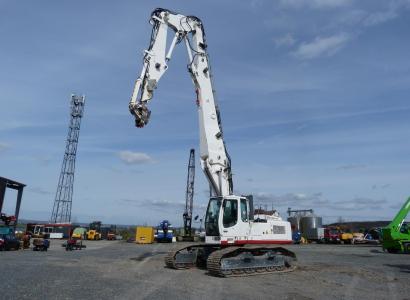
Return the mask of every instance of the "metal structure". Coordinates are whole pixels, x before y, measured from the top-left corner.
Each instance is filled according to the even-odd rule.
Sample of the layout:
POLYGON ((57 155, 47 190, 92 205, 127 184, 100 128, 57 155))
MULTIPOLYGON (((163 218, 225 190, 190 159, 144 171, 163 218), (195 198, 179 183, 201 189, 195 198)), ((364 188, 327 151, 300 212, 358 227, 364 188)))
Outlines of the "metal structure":
POLYGON ((18 221, 19 214, 21 203, 22 198, 23 190, 26 185, 3 177, 0 177, 0 213, 2 212, 3 202, 4 204, 4 199, 7 187, 12 189, 17 190, 17 198, 14 216, 8 217, 4 214, 2 213, 1 216, 3 221, 8 225, 9 221, 13 221, 14 225, 14 228, 15 227, 18 221))
POLYGON ((313 209, 307 209, 293 210, 289 207, 287 211, 288 213, 289 218, 290 216, 291 218, 292 214, 297 215, 306 215, 308 213, 313 214, 313 209))
POLYGON ((75 163, 78 143, 81 120, 83 116, 85 101, 85 96, 72 95, 71 98, 70 120, 65 152, 60 175, 50 222, 53 223, 69 223, 71 220, 71 214, 73 190, 74 181, 75 163))
POLYGON ((187 236, 191 236, 192 232, 192 220, 193 206, 194 188, 195 166, 195 150, 191 148, 190 153, 188 167, 187 183, 186 190, 186 199, 185 210, 183 215, 184 223, 184 235, 187 236))
POLYGON ((382 233, 383 241, 382 239, 383 250, 386 250, 390 253, 406 253, 410 254, 410 228, 409 224, 405 223, 405 220, 410 211, 410 197, 409 197, 390 224, 386 227, 382 229, 382 233))
POLYGON ((184 43, 188 53, 188 71, 194 84, 197 97, 196 102, 198 109, 200 141, 200 155, 201 166, 210 185, 212 194, 208 204, 205 221, 205 244, 191 245, 169 253, 165 260, 168 267, 179 269, 206 264, 210 273, 217 276, 229 276, 252 272, 267 273, 292 269, 292 262, 296 254, 281 247, 275 247, 274 244, 291 244, 292 240, 290 223, 281 219, 279 215, 268 216, 262 221, 250 219, 253 203, 249 197, 234 195, 232 178, 231 161, 225 146, 220 113, 215 97, 204 28, 200 19, 194 16, 185 16, 159 7, 152 12, 150 22, 153 27, 149 47, 145 52, 141 74, 136 81, 129 105, 130 112, 135 118, 136 126, 142 128, 149 122, 151 112, 148 107, 160 79, 166 71, 174 49, 178 43, 184 43), (169 30, 173 31, 174 36, 171 42, 167 44, 167 35, 169 30), (263 246, 241 247, 247 244, 263 244, 263 246))

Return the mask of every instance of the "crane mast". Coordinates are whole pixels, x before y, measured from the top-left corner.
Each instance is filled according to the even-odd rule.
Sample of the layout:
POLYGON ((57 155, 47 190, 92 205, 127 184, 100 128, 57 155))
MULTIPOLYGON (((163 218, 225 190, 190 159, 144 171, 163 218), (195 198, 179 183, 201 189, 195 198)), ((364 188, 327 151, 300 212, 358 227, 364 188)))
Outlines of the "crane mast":
POLYGON ((187 236, 191 236, 192 226, 193 201, 194 193, 195 166, 195 150, 191 148, 189 157, 188 168, 187 182, 186 191, 186 197, 185 210, 183 215, 184 223, 184 235, 187 236))
POLYGON ((199 118, 200 144, 200 154, 201 166, 209 182, 212 196, 224 196, 233 194, 231 163, 224 141, 219 109, 216 102, 212 80, 211 69, 208 56, 204 30, 200 19, 193 16, 186 16, 164 9, 157 9, 152 12, 150 22, 153 26, 149 48, 144 52, 143 67, 141 74, 136 81, 129 105, 130 112, 134 115, 137 127, 143 127, 148 123, 151 113, 147 106, 152 97, 159 80, 166 71, 174 49, 177 44, 184 42, 188 53, 188 69, 194 84, 197 96, 197 103, 199 118), (168 29, 172 29, 175 33, 167 52, 167 39, 168 29))

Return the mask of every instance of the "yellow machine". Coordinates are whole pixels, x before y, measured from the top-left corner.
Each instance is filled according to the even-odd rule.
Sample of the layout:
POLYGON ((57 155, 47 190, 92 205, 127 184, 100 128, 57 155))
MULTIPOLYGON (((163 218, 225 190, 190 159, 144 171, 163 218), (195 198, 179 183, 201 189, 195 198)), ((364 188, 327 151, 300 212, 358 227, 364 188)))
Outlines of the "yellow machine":
POLYGON ((136 235, 135 242, 139 244, 150 244, 154 242, 154 228, 152 227, 146 227, 140 226, 136 228, 136 235))
POLYGON ((76 227, 78 228, 75 228, 71 236, 72 239, 85 239, 87 236, 87 231, 86 229, 81 227, 76 227))
POLYGON ((340 233, 340 241, 343 245, 343 243, 353 244, 354 242, 354 237, 352 233, 342 232, 344 233, 340 233))
POLYGON ((90 240, 100 240, 101 238, 101 233, 100 233, 95 230, 88 230, 87 233, 87 239, 90 240))
POLYGON ((101 222, 99 221, 95 221, 91 223, 90 222, 89 229, 87 232, 87 239, 90 240, 101 240, 101 222))

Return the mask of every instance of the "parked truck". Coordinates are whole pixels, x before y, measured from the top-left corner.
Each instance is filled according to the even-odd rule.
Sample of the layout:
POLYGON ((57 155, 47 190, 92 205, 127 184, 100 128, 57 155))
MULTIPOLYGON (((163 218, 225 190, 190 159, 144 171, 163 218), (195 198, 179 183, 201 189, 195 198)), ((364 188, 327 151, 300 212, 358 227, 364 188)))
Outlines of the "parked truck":
POLYGON ((324 229, 324 241, 327 243, 340 243, 340 238, 339 231, 338 229, 331 227, 329 227, 324 229))
POLYGON ((324 241, 327 243, 348 244, 353 244, 354 242, 354 237, 352 233, 345 229, 344 230, 341 228, 337 226, 333 226, 326 228, 324 231, 324 241))

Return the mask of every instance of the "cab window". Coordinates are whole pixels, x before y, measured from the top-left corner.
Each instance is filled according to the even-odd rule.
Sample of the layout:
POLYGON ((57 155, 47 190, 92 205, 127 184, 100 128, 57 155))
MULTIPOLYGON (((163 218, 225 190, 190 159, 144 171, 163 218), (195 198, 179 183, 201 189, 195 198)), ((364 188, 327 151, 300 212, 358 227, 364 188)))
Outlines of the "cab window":
POLYGON ((223 208, 223 225, 225 228, 234 226, 237 222, 238 214, 238 204, 237 200, 232 200, 228 199, 224 201, 223 208))
POLYGON ((248 222, 248 215, 247 204, 247 200, 245 199, 241 199, 241 220, 244 222, 248 222))

